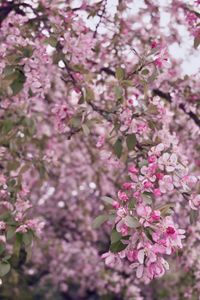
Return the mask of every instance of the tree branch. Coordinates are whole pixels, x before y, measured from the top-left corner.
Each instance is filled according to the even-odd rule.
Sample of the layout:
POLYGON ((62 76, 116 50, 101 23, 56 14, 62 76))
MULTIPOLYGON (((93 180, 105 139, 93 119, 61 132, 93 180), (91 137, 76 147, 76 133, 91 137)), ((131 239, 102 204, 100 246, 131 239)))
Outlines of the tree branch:
MULTIPOLYGON (((184 104, 182 102, 180 105, 179 103, 179 108, 194 121, 197 126, 200 127, 200 120, 197 116, 196 114, 195 114, 191 111, 187 111, 184 104)), ((161 91, 158 89, 154 89, 153 92, 153 94, 160 97, 165 99, 166 100, 170 103, 172 103, 172 98, 170 94, 171 93, 165 93, 161 91)))

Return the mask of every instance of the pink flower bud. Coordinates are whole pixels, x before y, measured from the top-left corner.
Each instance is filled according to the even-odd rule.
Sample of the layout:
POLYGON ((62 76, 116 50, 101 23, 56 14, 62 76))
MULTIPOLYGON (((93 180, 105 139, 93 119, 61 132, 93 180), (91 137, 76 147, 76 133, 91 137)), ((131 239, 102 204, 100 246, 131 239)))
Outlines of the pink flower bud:
POLYGON ((163 180, 162 179, 164 176, 164 174, 162 173, 157 173, 155 174, 157 179, 159 180, 163 180))
POLYGON ((152 156, 148 157, 148 162, 150 163, 154 163, 157 159, 156 155, 150 155, 152 156))
POLYGON ((157 188, 153 190, 153 194, 157 197, 161 196, 161 192, 159 188, 157 188))
POLYGON ((128 201, 129 199, 125 192, 121 191, 119 191, 118 194, 119 199, 123 201, 128 201))
POLYGON ((123 189, 130 190, 132 187, 132 183, 128 182, 127 182, 122 185, 123 189))

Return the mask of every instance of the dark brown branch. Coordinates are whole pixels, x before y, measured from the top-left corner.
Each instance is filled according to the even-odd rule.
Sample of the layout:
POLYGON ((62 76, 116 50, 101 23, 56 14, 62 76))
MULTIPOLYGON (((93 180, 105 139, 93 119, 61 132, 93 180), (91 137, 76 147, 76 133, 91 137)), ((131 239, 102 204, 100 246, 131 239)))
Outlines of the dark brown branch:
POLYGON ((104 0, 104 3, 103 8, 101 14, 99 14, 99 19, 100 17, 99 21, 96 26, 93 36, 93 38, 95 38, 97 34, 97 31, 102 21, 102 19, 106 11, 107 1, 108 0, 104 0))
POLYGON ((100 69, 100 72, 104 72, 109 75, 111 75, 115 77, 115 72, 109 68, 105 67, 104 67, 100 69))
MULTIPOLYGON (((196 114, 195 114, 191 111, 187 111, 184 104, 182 102, 180 105, 179 103, 179 108, 194 121, 196 125, 200 127, 200 120, 197 116, 196 114)), ((172 103, 172 98, 170 94, 171 93, 165 93, 161 91, 158 89, 154 89, 153 92, 153 94, 165 99, 166 100, 170 103, 172 103)))
POLYGON ((4 20, 5 19, 6 19, 10 12, 14 10, 17 13, 22 15, 26 15, 25 14, 23 10, 19 8, 20 4, 15 4, 13 0, 12 2, 3 2, 1 6, 0 7, 0 26, 1 24, 4 20))

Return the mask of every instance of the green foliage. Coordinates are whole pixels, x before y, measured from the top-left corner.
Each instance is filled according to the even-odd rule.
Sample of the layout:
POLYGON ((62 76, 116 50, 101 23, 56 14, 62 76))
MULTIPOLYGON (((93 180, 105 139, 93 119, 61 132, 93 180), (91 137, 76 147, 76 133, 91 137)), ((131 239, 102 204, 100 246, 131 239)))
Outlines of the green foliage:
POLYGON ((114 146, 114 152, 119 159, 120 159, 120 158, 122 154, 123 147, 122 144, 122 140, 119 138, 118 138, 115 143, 114 146))
POLYGON ((116 70, 115 74, 116 78, 120 81, 124 79, 125 77, 125 70, 123 68, 119 67, 116 69, 116 70))
POLYGON ((55 37, 52 35, 46 39, 45 42, 45 43, 50 45, 52 47, 56 48, 56 47, 58 43, 56 37, 55 37))
POLYGON ((113 229, 111 233, 111 244, 115 243, 121 240, 122 236, 116 229, 113 229))
POLYGON ((126 216, 124 220, 126 225, 131 228, 136 228, 140 226, 140 225, 137 219, 131 216, 126 216))
POLYGON ((115 86, 115 91, 114 89, 116 98, 118 101, 122 101, 123 97, 123 89, 119 86, 115 86))
POLYGON ((123 241, 119 240, 117 242, 111 243, 110 247, 110 251, 113 253, 117 253, 122 251, 129 245, 121 242, 123 241))
POLYGON ((10 270, 10 266, 9 262, 5 261, 1 261, 0 264, 0 277, 2 277, 6 275, 10 270))
POLYGON ((98 228, 109 219, 109 216, 107 215, 101 215, 97 216, 94 220, 92 225, 94 229, 97 229, 98 228))
POLYGON ((114 201, 111 197, 105 196, 101 198, 105 203, 110 204, 112 205, 114 202, 114 201))
POLYGON ((128 134, 126 138, 126 143, 129 151, 133 150, 135 148, 137 140, 136 141, 136 136, 133 132, 132 134, 128 134))

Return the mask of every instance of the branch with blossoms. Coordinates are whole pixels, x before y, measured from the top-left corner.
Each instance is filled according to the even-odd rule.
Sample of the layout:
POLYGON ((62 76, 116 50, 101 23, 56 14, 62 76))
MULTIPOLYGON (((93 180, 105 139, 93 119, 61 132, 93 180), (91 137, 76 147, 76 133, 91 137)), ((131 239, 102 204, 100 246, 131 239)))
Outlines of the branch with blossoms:
MULTIPOLYGON (((81 293, 75 296, 81 299, 91 291, 100 297, 110 293, 128 299, 139 297, 138 283, 149 282, 156 278, 161 278, 170 268, 168 262, 177 254, 183 258, 189 234, 198 224, 189 220, 197 218, 200 205, 198 168, 200 164, 198 153, 199 149, 198 141, 199 127, 198 83, 196 79, 182 78, 178 64, 168 52, 168 46, 180 40, 174 36, 173 18, 169 26, 171 35, 167 36, 159 29, 159 7, 146 0, 143 9, 133 16, 129 10, 129 2, 120 1, 114 16, 107 10, 109 0, 91 4, 84 0, 80 6, 74 7, 73 1, 62 1, 62 9, 56 2, 42 0, 37 3, 29 3, 4 1, 0 9, 1 24, 0 31, 1 47, 0 52, 0 154, 1 158, 0 177, 1 212, 0 217, 0 277, 6 275, 18 258, 18 265, 22 265, 30 256, 30 250, 35 244, 34 254, 30 261, 47 274, 47 282, 54 282, 57 289, 69 297, 71 282, 75 279, 81 293), (100 17, 96 28, 91 30, 87 22, 95 16, 100 17), (39 247, 34 241, 42 234, 42 238, 39 247), (103 35, 98 29, 102 24, 106 29, 103 35), (100 258, 102 252, 106 265, 100 258), (149 24, 145 24, 148 15, 149 24), (133 27, 138 22, 138 28, 133 27), (101 230, 95 230, 102 225, 101 230)), ((188 21, 196 24, 195 16, 189 16, 188 21)), ((174 19, 179 17, 179 9, 174 17, 174 7, 171 15, 174 19)), ((29 268, 23 267, 28 274, 29 268)))

